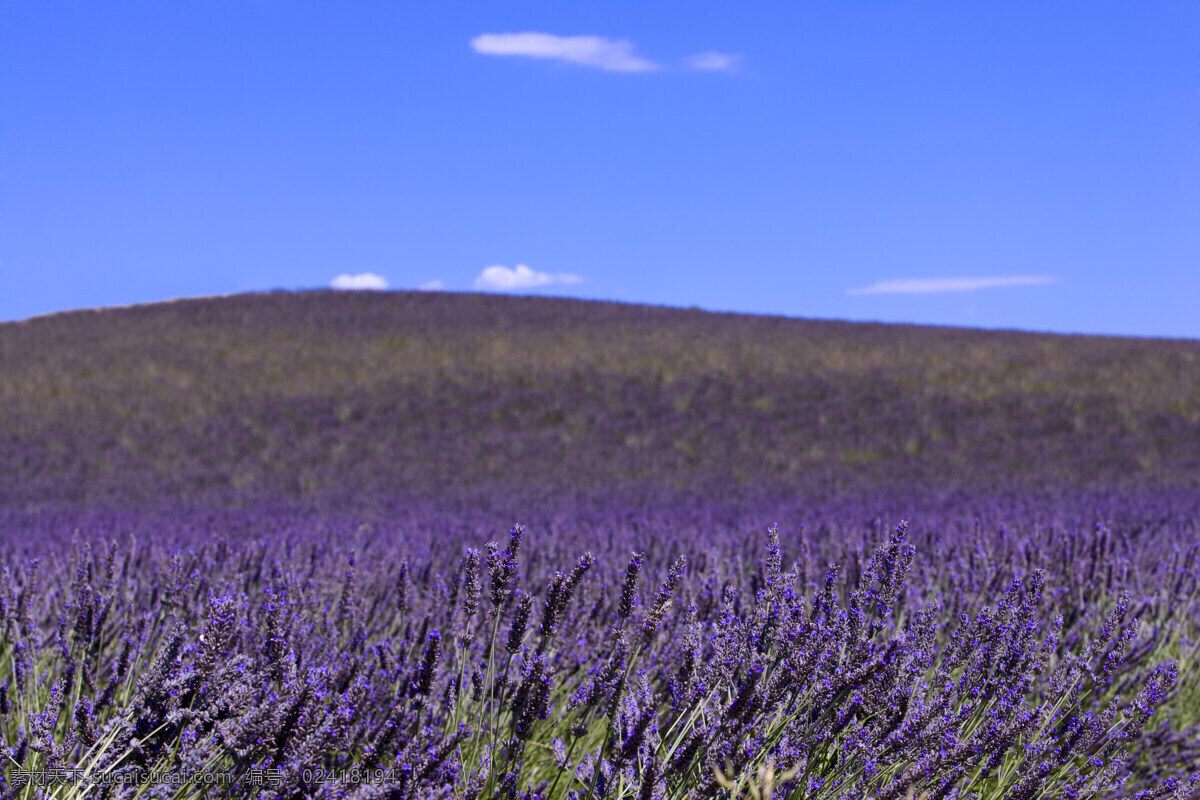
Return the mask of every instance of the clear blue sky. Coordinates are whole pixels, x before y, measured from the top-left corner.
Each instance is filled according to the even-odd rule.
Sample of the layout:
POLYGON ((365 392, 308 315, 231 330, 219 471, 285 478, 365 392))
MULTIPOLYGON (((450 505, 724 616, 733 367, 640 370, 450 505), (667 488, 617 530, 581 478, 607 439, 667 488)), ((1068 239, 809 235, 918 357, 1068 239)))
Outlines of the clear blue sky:
POLYGON ((338 276, 374 275, 396 290, 438 282, 450 291, 516 291, 797 316, 1200 338, 1200 2, 907 2, 305 3, 288 1, 103 3, 0 0, 0 321, 74 308, 256 290, 328 286, 338 276))

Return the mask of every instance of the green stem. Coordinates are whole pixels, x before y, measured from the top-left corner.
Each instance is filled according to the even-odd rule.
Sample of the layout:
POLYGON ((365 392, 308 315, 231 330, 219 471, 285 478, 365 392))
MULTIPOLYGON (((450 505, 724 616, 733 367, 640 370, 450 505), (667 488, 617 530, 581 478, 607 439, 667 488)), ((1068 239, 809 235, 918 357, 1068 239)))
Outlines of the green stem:
MULTIPOLYGON (((589 791, 585 800, 589 800, 593 797, 600 766, 611 743, 614 718, 610 717, 609 724, 607 725, 605 741, 598 758, 593 772, 592 779, 589 783, 589 791)), ((623 695, 627 684, 628 678, 644 644, 640 642, 629 660, 619 686, 623 695)), ((617 705, 620 701, 620 695, 616 700, 617 705)))
MULTIPOLYGON (((571 744, 566 753, 565 763, 569 764, 571 757, 583 734, 572 736, 571 744)), ((548 799, 553 797, 553 792, 562 776, 564 769, 560 769, 553 782, 547 795, 548 799)), ((609 652, 603 662, 607 662, 611 660, 617 648, 617 639, 614 635, 614 640, 609 652)), ((592 721, 592 709, 588 709, 584 725, 585 731, 589 728, 592 721)), ((620 632, 620 626, 617 626, 616 632, 620 632)))
POLYGON ((459 661, 459 668, 455 694, 455 703, 454 707, 453 720, 450 728, 450 732, 456 732, 458 728, 458 722, 459 712, 461 705, 461 699, 466 658, 466 648, 461 645, 458 649, 459 661))
MULTIPOLYGON (((495 643, 500 621, 500 608, 497 604, 494 608, 494 620, 488 648, 488 665, 485 674, 484 695, 481 699, 480 706, 477 717, 476 733, 479 737, 472 753, 472 760, 478 767, 479 761, 478 756, 482 741, 484 711, 490 704, 492 689, 491 683, 494 669, 495 643)), ((490 788, 492 774, 495 768, 489 768, 488 788, 490 788)), ((494 741, 492 757, 494 758, 494 741)), ((488 796, 485 791, 484 796, 488 796)))
MULTIPOLYGON (((566 752, 564 767, 560 768, 547 794, 547 798, 552 800, 554 791, 563 774, 569 767, 571 757, 582 736, 574 736, 570 746, 566 752)), ((590 711, 589 718, 586 724, 590 728, 590 711)))

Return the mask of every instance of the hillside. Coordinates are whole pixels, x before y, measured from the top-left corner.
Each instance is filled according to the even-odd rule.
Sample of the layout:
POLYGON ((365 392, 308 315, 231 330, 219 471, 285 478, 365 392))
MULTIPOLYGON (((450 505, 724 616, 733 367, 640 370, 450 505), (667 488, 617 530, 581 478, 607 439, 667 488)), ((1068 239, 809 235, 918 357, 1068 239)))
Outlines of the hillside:
POLYGON ((625 489, 745 493, 816 492, 861 485, 945 489, 990 487, 1195 485, 1200 472, 1200 343, 803 320, 559 299, 435 293, 341 293, 321 291, 246 295, 61 314, 0 326, 0 504, 98 500, 139 505, 189 500, 239 505, 257 499, 328 499, 350 504, 380 497, 426 497, 482 491, 603 493, 625 489))

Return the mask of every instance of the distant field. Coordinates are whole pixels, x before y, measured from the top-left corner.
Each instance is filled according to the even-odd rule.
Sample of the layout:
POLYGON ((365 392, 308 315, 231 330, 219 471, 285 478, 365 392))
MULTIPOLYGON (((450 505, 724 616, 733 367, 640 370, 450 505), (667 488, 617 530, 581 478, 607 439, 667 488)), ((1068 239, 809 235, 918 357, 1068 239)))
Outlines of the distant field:
POLYGON ((0 503, 103 499, 137 503, 184 497, 239 502, 260 496, 304 498, 447 495, 495 488, 604 491, 625 487, 760 493, 836 490, 851 485, 914 487, 1195 485, 1200 472, 1200 342, 1054 335, 789 319, 571 300, 432 293, 344 293, 320 292, 259 294, 60 314, 0 327, 0 503))

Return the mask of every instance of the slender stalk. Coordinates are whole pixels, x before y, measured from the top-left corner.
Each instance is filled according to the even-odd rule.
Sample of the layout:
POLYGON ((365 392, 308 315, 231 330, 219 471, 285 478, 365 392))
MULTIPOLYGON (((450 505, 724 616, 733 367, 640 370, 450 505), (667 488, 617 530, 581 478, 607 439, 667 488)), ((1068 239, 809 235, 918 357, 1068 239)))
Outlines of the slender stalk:
POLYGON ((466 656, 466 648, 460 645, 458 649, 459 665, 455 696, 453 720, 448 732, 457 731, 458 727, 459 710, 461 706, 463 679, 465 670, 466 656))
MULTIPOLYGON (((491 684, 494 668, 495 643, 500 621, 500 610, 499 606, 494 606, 494 620, 488 648, 488 664, 485 674, 484 695, 481 699, 477 717, 476 730, 477 740, 472 753, 472 760, 477 768, 479 764, 479 749, 482 745, 483 733, 483 724, 484 710, 488 707, 492 689, 491 684)), ((491 783, 491 773, 487 781, 491 783)), ((494 760, 494 741, 492 755, 494 760)))
MULTIPOLYGON (((613 643, 606 658, 600 663, 606 663, 611 660, 616 651, 618 644, 618 635, 623 625, 619 624, 614 629, 613 643)), ((572 742, 566 753, 566 763, 569 763, 570 758, 583 735, 572 735, 572 742)), ((554 781, 551 786, 547 796, 553 798, 553 791, 557 784, 564 770, 560 769, 554 781)), ((586 716, 585 728, 590 728, 592 720, 592 709, 588 709, 586 716)))
MULTIPOLYGON (((600 766, 611 743, 614 718, 610 718, 609 723, 606 727, 606 736, 604 744, 601 749, 592 778, 589 784, 589 790, 585 800, 591 800, 594 794, 600 766)), ((619 685, 623 694, 628 681, 628 677, 644 645, 639 644, 635 649, 627 665, 621 681, 619 685)), ((616 703, 619 704, 621 698, 617 697, 616 703)))

